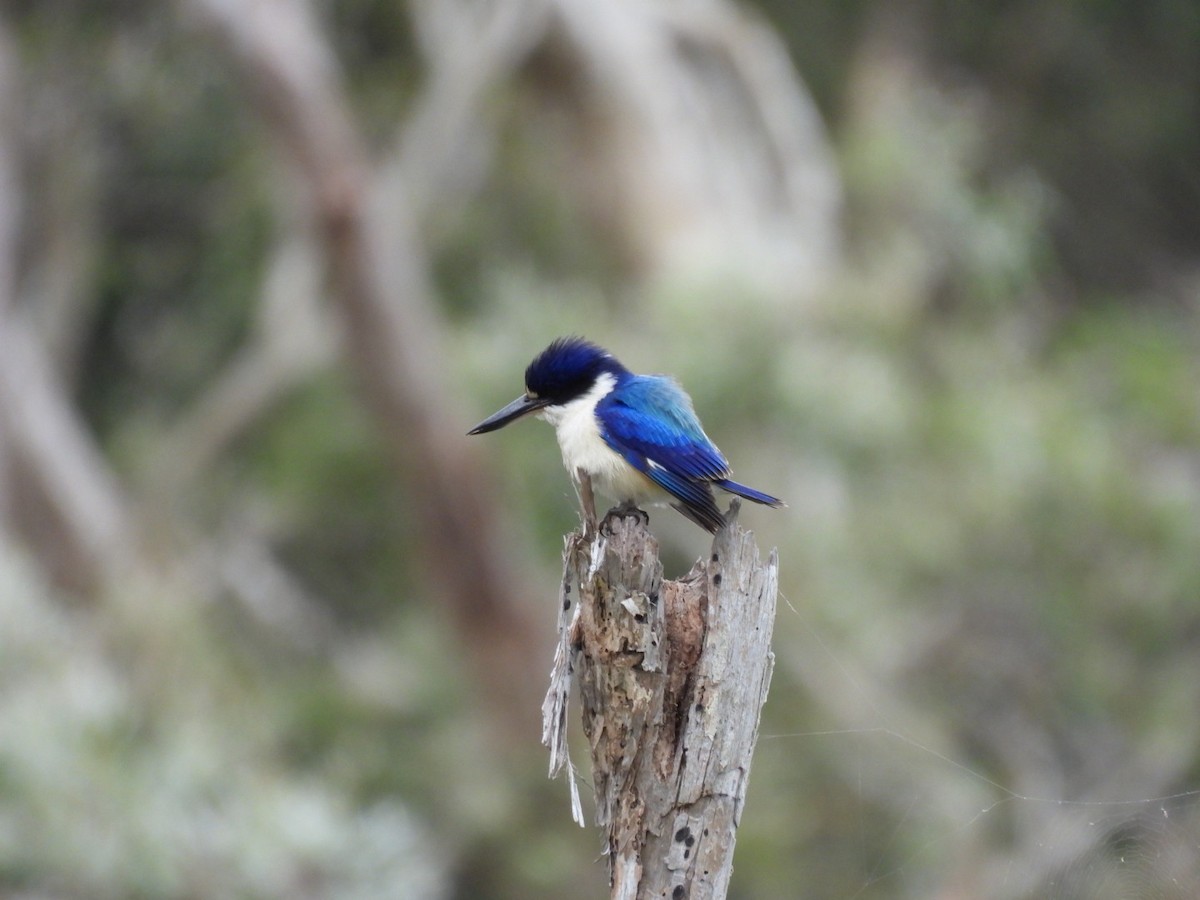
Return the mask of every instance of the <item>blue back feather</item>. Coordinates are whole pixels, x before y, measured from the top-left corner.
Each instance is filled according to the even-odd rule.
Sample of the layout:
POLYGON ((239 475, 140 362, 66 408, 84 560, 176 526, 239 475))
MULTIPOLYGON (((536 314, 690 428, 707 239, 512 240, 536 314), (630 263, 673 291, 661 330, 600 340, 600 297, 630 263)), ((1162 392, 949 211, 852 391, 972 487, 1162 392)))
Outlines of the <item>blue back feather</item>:
MULTIPOLYGON (((729 464, 704 433, 694 412, 690 399, 674 380, 666 376, 644 376, 630 375, 618 383, 618 387, 601 400, 596 409, 603 439, 637 469, 655 479, 655 466, 684 478, 707 481, 725 478, 729 473, 729 464)), ((663 483, 664 488, 678 496, 680 492, 663 483)))

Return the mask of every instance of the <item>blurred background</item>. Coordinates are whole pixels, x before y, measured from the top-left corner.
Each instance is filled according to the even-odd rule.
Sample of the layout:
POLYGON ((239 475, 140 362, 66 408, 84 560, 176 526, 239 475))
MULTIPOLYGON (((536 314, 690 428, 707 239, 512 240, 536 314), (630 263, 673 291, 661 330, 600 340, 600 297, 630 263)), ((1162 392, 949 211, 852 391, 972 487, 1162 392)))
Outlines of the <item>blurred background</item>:
MULTIPOLYGON (((534 422, 470 440, 465 430, 521 391, 523 366, 554 336, 579 332, 612 349, 631 369, 677 374, 740 479, 788 499, 787 510, 744 509, 742 521, 782 557, 776 667, 738 843, 732 895, 739 898, 1196 898, 1200 893, 1200 9, 1193 0, 782 2, 623 0, 176 0, 4 0, 0 7, 0 896, 18 898, 605 898, 601 833, 571 825, 566 783, 546 780, 539 715, 552 655, 562 535, 577 524, 576 503, 550 430, 534 422)), ((651 513, 670 577, 708 550, 707 535, 670 511, 651 513)))

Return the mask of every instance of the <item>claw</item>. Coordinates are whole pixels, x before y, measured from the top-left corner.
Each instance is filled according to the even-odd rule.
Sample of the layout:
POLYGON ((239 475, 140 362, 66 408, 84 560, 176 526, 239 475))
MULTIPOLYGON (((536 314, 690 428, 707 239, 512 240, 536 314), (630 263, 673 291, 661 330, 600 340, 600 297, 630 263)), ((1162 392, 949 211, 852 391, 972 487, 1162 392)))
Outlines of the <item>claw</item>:
POLYGON ((612 524, 615 519, 636 518, 640 520, 643 526, 649 526, 649 516, 647 512, 639 508, 631 502, 627 501, 608 511, 600 526, 608 535, 612 535, 612 524))

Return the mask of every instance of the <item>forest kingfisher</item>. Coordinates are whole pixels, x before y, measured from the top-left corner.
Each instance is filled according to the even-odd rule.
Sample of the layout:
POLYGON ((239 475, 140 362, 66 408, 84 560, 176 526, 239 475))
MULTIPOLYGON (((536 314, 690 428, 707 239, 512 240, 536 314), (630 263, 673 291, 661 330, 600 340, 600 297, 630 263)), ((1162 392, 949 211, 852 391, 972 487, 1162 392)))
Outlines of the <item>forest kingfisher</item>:
POLYGON ((632 513, 640 503, 669 503, 698 525, 714 533, 727 523, 711 492, 713 486, 758 503, 776 507, 784 506, 782 500, 731 480, 729 463, 700 427, 689 395, 668 375, 635 375, 605 350, 578 336, 557 339, 531 361, 525 372, 525 393, 470 430, 471 436, 496 430, 532 412, 555 427, 564 463, 578 487, 587 525, 596 525, 593 488, 619 502, 618 514, 632 513))

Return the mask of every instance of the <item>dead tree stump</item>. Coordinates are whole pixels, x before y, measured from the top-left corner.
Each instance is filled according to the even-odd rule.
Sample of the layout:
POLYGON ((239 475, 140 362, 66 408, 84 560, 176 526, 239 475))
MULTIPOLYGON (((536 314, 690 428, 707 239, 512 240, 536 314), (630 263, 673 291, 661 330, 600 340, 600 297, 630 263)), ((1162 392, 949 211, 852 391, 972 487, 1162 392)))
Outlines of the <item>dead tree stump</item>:
POLYGON ((557 648, 550 689, 543 707, 543 740, 551 750, 550 775, 568 767, 574 819, 584 825, 573 766, 566 750, 567 711, 572 679, 578 684, 584 732, 590 744, 597 824, 605 827, 612 900, 655 898, 718 900, 726 895, 761 709, 766 698, 774 662, 770 647, 776 603, 778 563, 775 550, 763 565, 751 535, 736 524, 736 503, 728 526, 715 536, 710 554, 679 581, 663 581, 657 541, 637 518, 610 519, 595 533, 574 532, 566 538, 557 648))

